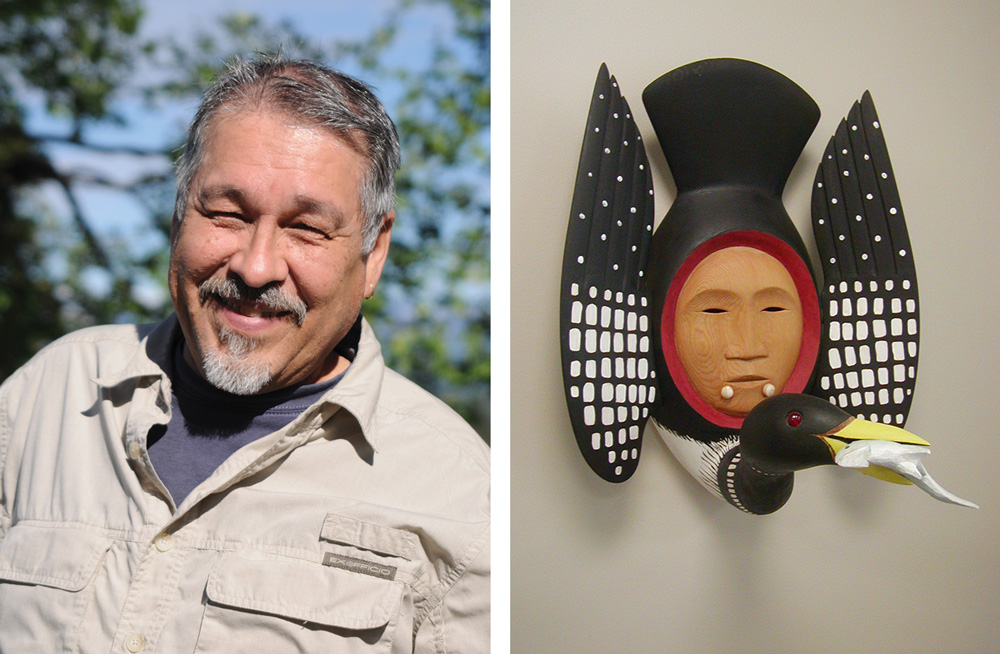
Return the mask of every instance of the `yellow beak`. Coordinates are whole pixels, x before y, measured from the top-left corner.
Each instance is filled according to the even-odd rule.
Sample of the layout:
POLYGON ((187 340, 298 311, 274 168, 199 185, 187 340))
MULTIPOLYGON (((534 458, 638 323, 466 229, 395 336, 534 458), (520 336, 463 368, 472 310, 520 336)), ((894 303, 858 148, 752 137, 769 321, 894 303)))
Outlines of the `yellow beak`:
MULTIPOLYGON (((834 456, 851 442, 863 440, 879 440, 921 446, 930 446, 927 441, 901 428, 882 423, 876 423, 861 419, 852 418, 829 432, 820 436, 830 448, 834 456)), ((910 481, 898 474, 885 468, 877 466, 870 466, 859 471, 881 480, 899 484, 910 485, 910 481)))

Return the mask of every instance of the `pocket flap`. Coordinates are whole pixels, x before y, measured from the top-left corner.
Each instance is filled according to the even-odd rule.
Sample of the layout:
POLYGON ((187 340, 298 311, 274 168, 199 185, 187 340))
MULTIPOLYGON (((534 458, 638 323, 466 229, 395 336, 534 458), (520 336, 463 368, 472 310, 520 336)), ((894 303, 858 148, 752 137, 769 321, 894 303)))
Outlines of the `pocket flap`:
POLYGON ((398 611, 402 595, 402 584, 315 563, 286 559, 257 558, 248 553, 235 553, 226 556, 211 572, 206 591, 209 600, 217 604, 235 608, 271 614, 291 619, 350 629, 370 629, 385 626, 398 611))
POLYGON ((42 585, 78 592, 88 585, 111 545, 111 539, 78 529, 24 525, 19 524, 12 527, 0 543, 0 580, 42 585))
POLYGON ((321 538, 328 541, 346 544, 382 554, 403 558, 408 560, 412 559, 419 542, 415 534, 398 529, 362 521, 349 517, 329 513, 325 518, 321 533, 321 538))

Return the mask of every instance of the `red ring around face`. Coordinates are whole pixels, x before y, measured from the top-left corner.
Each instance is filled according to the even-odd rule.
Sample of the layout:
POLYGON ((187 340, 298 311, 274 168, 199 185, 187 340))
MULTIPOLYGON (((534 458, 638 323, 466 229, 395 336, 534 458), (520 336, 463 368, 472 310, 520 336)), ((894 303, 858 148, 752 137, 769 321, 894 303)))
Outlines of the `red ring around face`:
POLYGON ((710 254, 729 247, 750 247, 761 251, 777 259, 785 268, 793 280, 802 306, 803 322, 802 341, 798 360, 786 384, 779 392, 801 393, 810 379, 819 349, 820 331, 819 303, 812 275, 808 267, 792 247, 782 240, 770 234, 750 230, 728 232, 704 242, 683 262, 669 287, 661 317, 661 346, 672 380, 687 403, 709 422, 722 427, 736 429, 742 426, 743 418, 726 414, 709 405, 696 391, 681 363, 676 349, 674 327, 677 301, 684 284, 697 265, 710 254))

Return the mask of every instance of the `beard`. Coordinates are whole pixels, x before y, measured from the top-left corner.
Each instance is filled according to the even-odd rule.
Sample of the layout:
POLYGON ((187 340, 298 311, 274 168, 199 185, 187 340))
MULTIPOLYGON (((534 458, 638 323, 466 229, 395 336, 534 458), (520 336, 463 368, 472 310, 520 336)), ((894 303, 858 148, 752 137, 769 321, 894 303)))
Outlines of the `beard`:
POLYGON ((219 389, 237 395, 255 395, 271 381, 273 374, 268 363, 255 354, 255 350, 261 344, 257 340, 234 332, 223 327, 219 335, 223 347, 206 350, 203 356, 203 365, 207 381, 219 389))
MULTIPOLYGON (((237 395, 253 395, 259 393, 272 380, 274 373, 270 365, 257 351, 263 341, 233 331, 223 326, 219 332, 220 348, 205 348, 202 354, 202 361, 207 381, 218 389, 237 395)), ((203 305, 212 295, 219 298, 259 303, 270 309, 280 312, 286 311, 292 314, 297 325, 301 325, 304 320, 307 307, 301 299, 290 295, 278 287, 268 287, 264 289, 251 288, 238 279, 220 278, 209 278, 198 287, 203 305)))

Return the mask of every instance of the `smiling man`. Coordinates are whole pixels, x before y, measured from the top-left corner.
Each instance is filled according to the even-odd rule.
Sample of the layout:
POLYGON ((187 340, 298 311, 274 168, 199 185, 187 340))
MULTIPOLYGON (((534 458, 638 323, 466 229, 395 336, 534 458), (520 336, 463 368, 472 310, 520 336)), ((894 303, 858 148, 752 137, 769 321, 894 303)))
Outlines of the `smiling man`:
POLYGON ((72 334, 50 345, 3 385, 0 398, 0 651, 160 652, 229 651, 296 652, 480 652, 489 648, 489 451, 478 436, 446 406, 384 366, 378 341, 360 314, 363 301, 375 292, 389 249, 399 154, 397 132, 379 102, 362 83, 310 62, 263 59, 239 63, 209 91, 192 124, 179 169, 168 281, 176 313, 158 325, 97 327, 72 334))
POLYGON ((281 388, 297 383, 325 381, 346 370, 348 361, 333 350, 358 317, 363 296, 377 284, 388 250, 393 211, 378 215, 374 243, 366 243, 360 194, 366 169, 363 155, 314 126, 289 123, 287 117, 265 108, 262 112, 243 112, 216 118, 211 128, 211 144, 192 180, 185 209, 175 225, 170 272, 170 289, 187 345, 185 360, 219 388, 242 395, 281 388))

